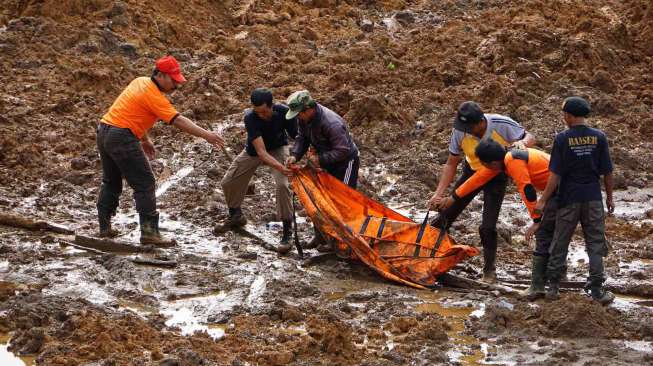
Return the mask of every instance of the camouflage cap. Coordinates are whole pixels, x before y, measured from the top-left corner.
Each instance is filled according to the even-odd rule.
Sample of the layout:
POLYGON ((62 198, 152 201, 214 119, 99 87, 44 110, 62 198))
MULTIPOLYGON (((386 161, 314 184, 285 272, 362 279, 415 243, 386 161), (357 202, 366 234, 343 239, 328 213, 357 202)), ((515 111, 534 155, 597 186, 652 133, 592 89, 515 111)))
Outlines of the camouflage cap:
POLYGON ((312 98, 307 90, 301 90, 293 93, 287 98, 286 104, 288 105, 289 109, 286 115, 286 119, 292 119, 296 117, 299 113, 309 108, 314 107, 316 103, 312 98))

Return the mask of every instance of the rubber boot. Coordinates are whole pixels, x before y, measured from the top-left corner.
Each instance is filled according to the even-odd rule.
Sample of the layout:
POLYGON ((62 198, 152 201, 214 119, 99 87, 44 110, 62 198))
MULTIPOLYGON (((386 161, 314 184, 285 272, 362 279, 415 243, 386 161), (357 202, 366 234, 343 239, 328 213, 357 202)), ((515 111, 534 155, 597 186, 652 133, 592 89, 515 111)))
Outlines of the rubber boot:
POLYGON ((156 212, 152 214, 141 214, 139 215, 141 231, 140 244, 149 244, 162 247, 168 247, 176 245, 175 239, 167 238, 159 233, 159 214, 160 213, 156 212))
POLYGON ((592 286, 591 289, 591 295, 592 299, 598 302, 602 305, 607 305, 613 302, 615 298, 614 294, 613 294, 609 291, 604 290, 601 286, 592 286))
POLYGON ((544 298, 545 294, 546 270, 547 269, 548 257, 532 255, 532 268, 531 283, 530 287, 526 290, 526 296, 529 301, 533 301, 540 298, 544 298))
POLYGON ((316 227, 314 225, 314 237, 308 242, 303 244, 302 247, 304 249, 313 249, 324 243, 324 239, 322 235, 316 227))
POLYGON ((479 232, 483 249, 484 264, 482 281, 488 283, 497 283, 495 261, 496 263, 497 237, 497 232, 493 229, 488 229, 480 228, 479 232))
POLYGON ((291 240, 292 236, 292 225, 291 221, 287 221, 283 220, 283 233, 280 242, 276 248, 276 251, 281 254, 285 254, 289 252, 292 248, 291 240))
POLYGON ((120 234, 117 230, 113 230, 111 226, 111 214, 104 212, 98 212, 99 232, 98 236, 102 238, 110 238, 118 236, 120 234))
POLYGON ((547 300, 552 301, 558 300, 560 296, 559 295, 559 282, 553 282, 553 281, 549 283, 549 288, 547 291, 545 296, 547 300))
POLYGON ((568 267, 566 261, 563 267, 561 275, 560 276, 560 282, 567 282, 568 280, 568 267))

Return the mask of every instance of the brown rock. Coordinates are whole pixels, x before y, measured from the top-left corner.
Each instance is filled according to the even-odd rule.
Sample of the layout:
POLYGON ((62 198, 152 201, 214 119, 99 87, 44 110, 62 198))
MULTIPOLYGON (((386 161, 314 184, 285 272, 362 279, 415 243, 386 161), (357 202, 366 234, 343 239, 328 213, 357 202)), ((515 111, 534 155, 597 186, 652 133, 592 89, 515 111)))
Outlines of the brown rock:
POLYGON ((308 27, 304 29, 303 34, 302 34, 305 39, 308 40, 314 41, 319 39, 319 35, 318 34, 314 29, 308 27))

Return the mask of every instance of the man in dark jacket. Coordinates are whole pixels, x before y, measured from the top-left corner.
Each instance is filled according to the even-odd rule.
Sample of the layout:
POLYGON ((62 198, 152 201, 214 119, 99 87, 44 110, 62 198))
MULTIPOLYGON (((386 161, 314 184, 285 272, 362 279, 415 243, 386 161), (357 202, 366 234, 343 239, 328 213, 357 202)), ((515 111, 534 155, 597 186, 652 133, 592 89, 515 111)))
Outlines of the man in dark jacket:
MULTIPOLYGON (((298 118, 298 134, 290 155, 286 161, 287 166, 293 165, 303 157, 308 152, 308 160, 317 168, 321 168, 351 187, 356 188, 358 179, 359 161, 359 153, 345 122, 338 114, 313 100, 308 91, 302 90, 290 95, 287 100, 289 110, 286 115, 287 119, 298 118)), ((316 248, 320 244, 325 244, 317 248, 321 251, 329 251, 331 246, 325 243, 320 233, 316 229, 315 237, 304 247, 309 248, 316 248)))

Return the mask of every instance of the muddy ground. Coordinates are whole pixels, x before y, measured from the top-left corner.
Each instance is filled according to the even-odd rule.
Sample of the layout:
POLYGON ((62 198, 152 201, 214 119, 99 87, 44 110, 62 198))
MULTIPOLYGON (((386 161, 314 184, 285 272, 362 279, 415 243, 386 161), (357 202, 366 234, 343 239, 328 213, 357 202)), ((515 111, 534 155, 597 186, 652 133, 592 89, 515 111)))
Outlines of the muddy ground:
MULTIPOLYGON (((263 247, 259 241, 229 233, 216 237, 210 231, 226 210, 219 182, 230 162, 221 153, 171 127, 159 125, 151 131, 159 153, 152 165, 157 175, 162 227, 180 241, 178 248, 146 254, 150 258, 177 261, 175 269, 133 264, 131 255, 94 255, 61 244, 67 237, 0 226, 0 364, 79 365, 247 365, 606 364, 652 364, 653 318, 653 219, 653 86, 653 6, 649 1, 569 0, 533 1, 403 1, 279 0, 237 1, 61 0, 31 1, 3 0, 0 15, 0 62, 4 77, 0 98, 0 210, 64 225, 84 235, 96 232, 94 209, 101 174, 94 140, 96 123, 130 79, 150 73, 153 60, 168 51, 181 61, 189 82, 170 97, 185 115, 224 134, 231 155, 243 148, 242 115, 253 87, 269 86, 280 101, 299 88, 308 88, 318 100, 347 118, 361 151, 361 190, 419 221, 445 158, 454 109, 462 100, 476 99, 486 110, 513 116, 537 136, 541 149, 549 150, 554 134, 563 129, 559 111, 563 98, 574 93, 588 97, 595 109, 590 123, 607 131, 616 168, 616 213, 607 223, 612 249, 607 261, 608 286, 620 295, 610 307, 596 306, 579 290, 569 291, 557 302, 526 303, 517 294, 444 288, 434 291, 419 291, 389 283, 356 262, 331 259, 304 267, 295 254, 281 257, 263 247)), ((531 249, 522 237, 529 218, 512 187, 500 218, 499 277, 516 292, 524 287, 517 282, 529 279, 531 249)), ((255 178, 256 192, 244 202, 250 230, 272 244, 278 239, 270 174, 262 168, 255 178)), ((452 236, 459 242, 477 246, 481 199, 476 199, 453 227, 452 236)), ((130 189, 125 189, 116 223, 124 241, 139 237, 130 189)), ((583 281, 588 270, 581 237, 576 236, 569 259, 571 280, 583 281)), ((459 265, 453 272, 472 278, 479 278, 480 257, 459 265)), ((300 215, 300 237, 310 239, 310 224, 300 215)))

